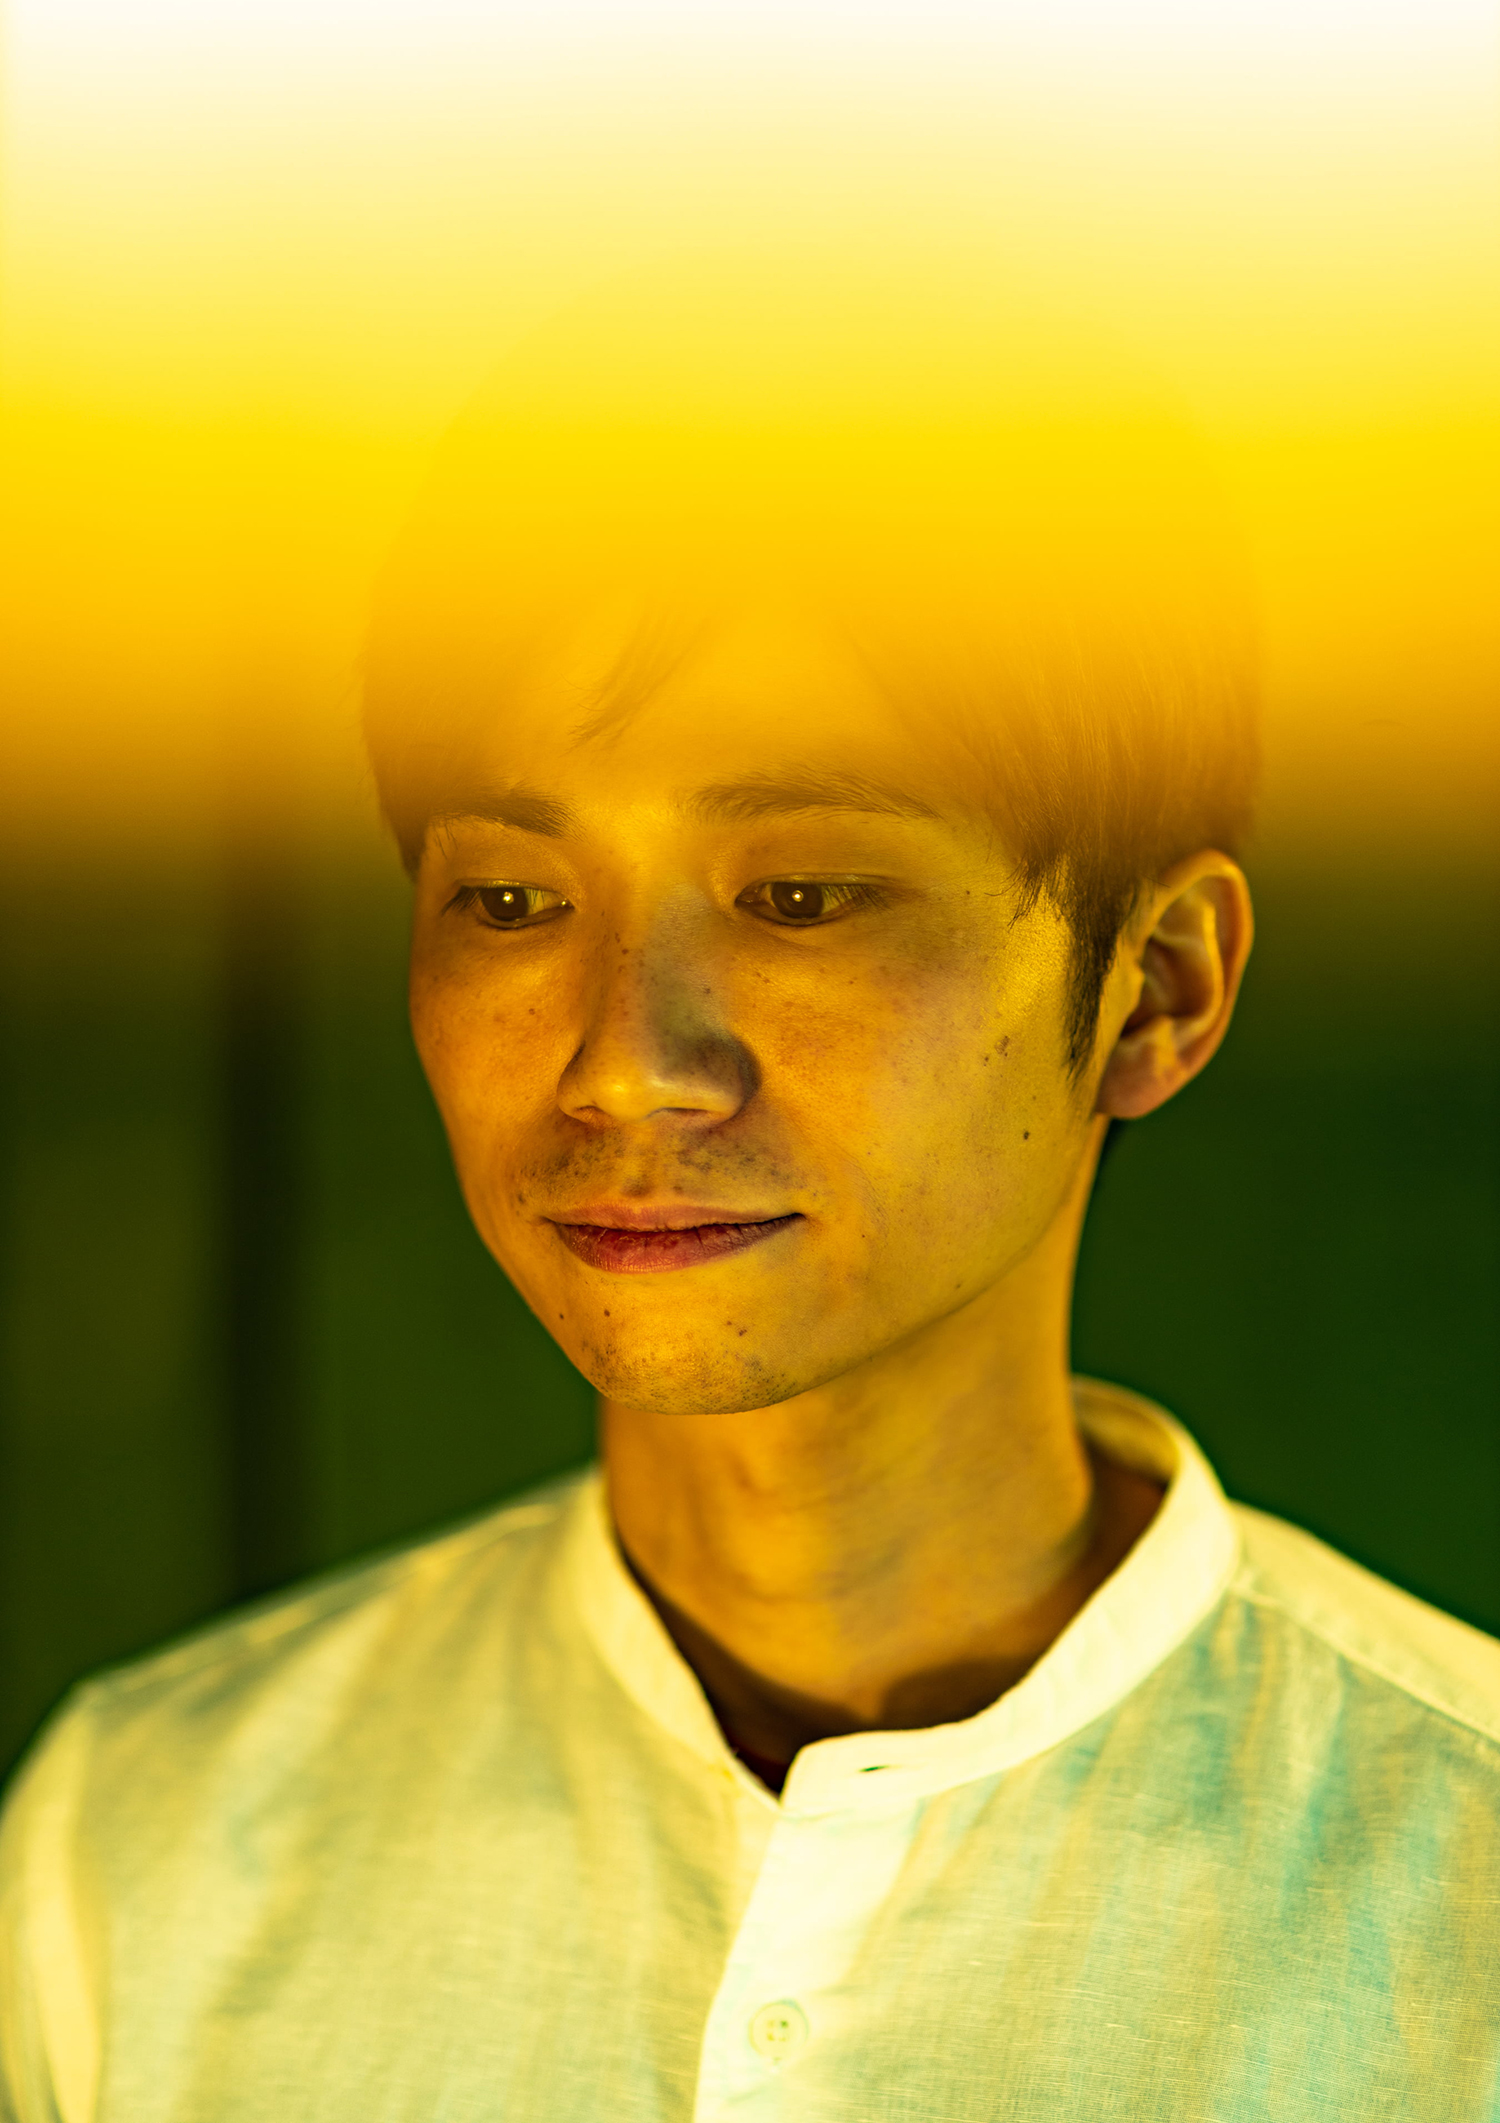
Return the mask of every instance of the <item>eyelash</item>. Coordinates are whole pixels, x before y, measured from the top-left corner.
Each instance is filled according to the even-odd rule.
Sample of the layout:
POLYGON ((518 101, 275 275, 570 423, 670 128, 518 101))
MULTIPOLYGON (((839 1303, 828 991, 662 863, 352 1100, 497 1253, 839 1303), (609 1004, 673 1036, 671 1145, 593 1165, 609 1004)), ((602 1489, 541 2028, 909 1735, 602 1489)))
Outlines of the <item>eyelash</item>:
POLYGON ((528 928, 570 910, 572 904, 559 896, 557 906, 531 910, 524 918, 513 921, 502 921, 486 915, 481 904, 486 894, 542 894, 548 889, 509 882, 498 881, 487 885, 468 885, 458 888, 446 905, 444 912, 463 912, 476 907, 480 908, 479 918, 482 924, 504 930, 528 928))
MULTIPOLYGON (((880 903, 880 890, 871 884, 833 880, 784 878, 763 881, 740 894, 735 904, 757 913, 756 895, 775 893, 780 888, 795 895, 808 890, 821 895, 817 912, 802 918, 785 908, 760 915, 776 926, 809 928, 824 925, 841 914, 880 903), (835 896, 832 908, 825 903, 830 895, 835 896)), ((505 882, 458 887, 443 911, 460 913, 477 908, 482 925, 504 930, 534 927, 571 909, 571 903, 559 897, 556 906, 534 909, 515 921, 499 920, 487 915, 482 904, 487 894, 544 894, 548 888, 505 882)))
POLYGON ((882 896, 876 886, 864 883, 827 880, 784 878, 765 881, 740 895, 737 904, 754 909, 754 894, 770 894, 781 888, 794 893, 806 890, 814 891, 823 896, 838 895, 834 907, 826 910, 820 906, 819 911, 803 920, 783 912, 781 920, 773 920, 773 925, 788 927, 820 927, 840 913, 878 904, 882 896))

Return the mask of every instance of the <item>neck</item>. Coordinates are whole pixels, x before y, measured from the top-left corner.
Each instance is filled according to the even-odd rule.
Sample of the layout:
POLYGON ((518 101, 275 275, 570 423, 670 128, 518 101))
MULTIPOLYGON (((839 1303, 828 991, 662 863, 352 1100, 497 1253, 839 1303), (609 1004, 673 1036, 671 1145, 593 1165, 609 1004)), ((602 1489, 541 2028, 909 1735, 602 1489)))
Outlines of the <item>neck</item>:
POLYGON ((1038 1249, 1006 1279, 952 1315, 838 1380, 761 1411, 681 1416, 603 1405, 602 1443, 611 1509, 627 1557, 734 1741, 755 1754, 784 1762, 808 1741, 850 1731, 928 1725, 973 1715, 1027 1672, 1135 1540, 1160 1499, 1152 1483, 1095 1459, 1076 1429, 1068 1375, 1067 1316, 1073 1264, 1089 1173, 1038 1249))

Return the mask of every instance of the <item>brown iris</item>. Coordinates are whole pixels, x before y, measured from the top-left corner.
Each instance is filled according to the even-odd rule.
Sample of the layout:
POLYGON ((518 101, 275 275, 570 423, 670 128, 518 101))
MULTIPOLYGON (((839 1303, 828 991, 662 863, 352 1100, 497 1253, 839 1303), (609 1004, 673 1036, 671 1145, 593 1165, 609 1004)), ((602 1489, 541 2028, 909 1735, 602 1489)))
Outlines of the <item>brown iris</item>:
POLYGON ((506 924, 522 921, 531 913, 530 894, 526 888, 511 886, 493 886, 479 889, 478 897, 486 917, 491 921, 506 924))
POLYGON ((794 881, 779 881, 769 887, 769 901, 779 915, 787 919, 809 921, 819 919, 825 911, 826 893, 820 884, 794 881))

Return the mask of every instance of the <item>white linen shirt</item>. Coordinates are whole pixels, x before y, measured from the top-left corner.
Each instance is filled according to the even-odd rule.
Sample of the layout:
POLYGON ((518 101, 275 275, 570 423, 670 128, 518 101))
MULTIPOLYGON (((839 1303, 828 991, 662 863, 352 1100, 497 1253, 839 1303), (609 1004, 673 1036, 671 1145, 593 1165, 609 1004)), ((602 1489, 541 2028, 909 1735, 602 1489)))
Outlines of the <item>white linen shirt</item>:
POLYGON ((1500 2116, 1500 1645, 1390 1588, 1287 1524, 1226 1504, 1206 1463, 1175 1423, 1121 1390, 1079 1382, 1079 1420, 1104 1452, 1168 1481, 1163 1507, 1134 1550, 1021 1682, 978 1716, 939 1728, 829 1738, 798 1754, 779 1802, 730 1754, 700 1688, 621 1562, 592 1473, 455 1532, 280 1598, 78 1690, 44 1736, 12 1796, 0 1845, 0 2112, 17 2123, 886 2123, 1395 2123, 1476 2123, 1500 2116))

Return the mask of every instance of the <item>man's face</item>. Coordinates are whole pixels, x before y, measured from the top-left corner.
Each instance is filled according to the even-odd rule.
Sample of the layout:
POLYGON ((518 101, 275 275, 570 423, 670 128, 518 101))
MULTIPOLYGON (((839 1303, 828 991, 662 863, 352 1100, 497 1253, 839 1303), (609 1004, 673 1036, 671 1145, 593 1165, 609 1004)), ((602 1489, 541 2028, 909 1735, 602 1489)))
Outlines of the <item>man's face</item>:
POLYGON ((844 1375, 976 1299, 1024 1262, 1064 1209, 1089 1139, 1090 1115, 1066 1071, 1063 1036, 1069 937, 1046 901, 1018 922, 1008 857, 938 748, 901 721, 855 664, 804 627, 769 622, 724 629, 611 735, 578 737, 580 684, 592 661, 587 643, 533 675, 505 709, 474 779, 475 812, 434 826, 419 874, 412 975, 413 1024, 471 1211, 485 1242, 572 1360, 610 1398, 636 1408, 719 1412, 767 1406, 844 1375))

